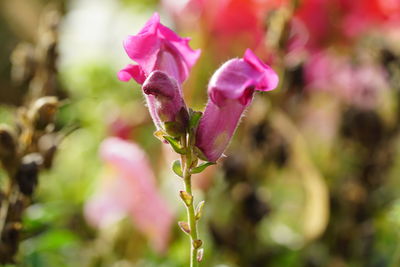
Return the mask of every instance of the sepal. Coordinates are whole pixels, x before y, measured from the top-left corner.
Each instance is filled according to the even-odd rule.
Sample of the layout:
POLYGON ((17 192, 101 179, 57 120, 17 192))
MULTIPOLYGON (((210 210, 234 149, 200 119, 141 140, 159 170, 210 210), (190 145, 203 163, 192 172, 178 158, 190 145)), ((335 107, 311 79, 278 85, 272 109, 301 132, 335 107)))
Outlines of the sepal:
POLYGON ((170 144, 174 151, 178 153, 183 155, 187 154, 187 150, 181 146, 181 145, 175 138, 166 135, 162 137, 170 144))
POLYGON ((209 166, 217 164, 214 162, 209 162, 207 161, 202 163, 196 167, 191 169, 190 173, 193 174, 199 173, 206 169, 209 166))

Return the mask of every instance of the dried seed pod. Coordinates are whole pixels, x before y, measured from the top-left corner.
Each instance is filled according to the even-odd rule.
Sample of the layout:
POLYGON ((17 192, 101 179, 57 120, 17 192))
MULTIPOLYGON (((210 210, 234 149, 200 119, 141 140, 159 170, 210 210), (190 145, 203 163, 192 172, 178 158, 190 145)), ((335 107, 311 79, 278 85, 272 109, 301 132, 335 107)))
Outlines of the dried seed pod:
POLYGON ((38 141, 38 147, 40 152, 43 157, 43 168, 46 169, 50 169, 52 165, 55 154, 57 152, 58 144, 58 139, 56 134, 44 134, 38 141))
POLYGON ((13 130, 7 125, 2 124, 1 126, 0 124, 0 160, 5 169, 9 170, 12 166, 16 159, 17 151, 17 147, 15 134, 13 130))
POLYGON ((36 100, 28 112, 28 116, 31 121, 34 128, 38 130, 44 130, 48 125, 53 123, 55 118, 55 114, 57 110, 59 102, 57 98, 52 96, 46 96, 48 97, 43 97, 36 100))
POLYGON ((43 160, 40 154, 36 153, 25 155, 22 159, 21 165, 19 167, 17 173, 15 177, 20 190, 23 194, 27 196, 31 196, 38 181, 39 166, 42 164, 43 160))
POLYGON ((34 56, 34 49, 32 45, 27 43, 20 43, 14 50, 11 55, 10 59, 12 64, 11 75, 12 80, 20 84, 31 80, 34 74, 34 70, 36 62, 34 56))

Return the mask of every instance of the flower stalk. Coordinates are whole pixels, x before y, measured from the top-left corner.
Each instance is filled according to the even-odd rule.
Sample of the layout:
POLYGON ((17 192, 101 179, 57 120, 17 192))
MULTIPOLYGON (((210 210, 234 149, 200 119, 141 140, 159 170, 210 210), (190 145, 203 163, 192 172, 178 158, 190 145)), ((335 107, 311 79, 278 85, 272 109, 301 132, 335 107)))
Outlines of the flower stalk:
POLYGON ((187 212, 187 218, 189 227, 190 245, 190 267, 198 266, 198 261, 200 261, 197 256, 198 255, 198 251, 202 244, 202 241, 198 237, 197 222, 194 205, 191 182, 191 172, 192 166, 195 160, 197 160, 193 152, 193 147, 191 144, 191 139, 194 137, 189 133, 181 137, 181 144, 184 149, 187 153, 181 156, 181 165, 184 184, 185 189, 185 193, 181 193, 181 197, 186 206, 187 212))

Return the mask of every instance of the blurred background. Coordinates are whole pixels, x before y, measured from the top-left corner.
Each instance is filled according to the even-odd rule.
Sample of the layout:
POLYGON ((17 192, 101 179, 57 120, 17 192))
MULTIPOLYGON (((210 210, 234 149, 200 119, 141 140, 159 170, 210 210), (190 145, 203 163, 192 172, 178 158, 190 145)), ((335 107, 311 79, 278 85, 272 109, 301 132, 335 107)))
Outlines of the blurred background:
MULTIPOLYGON (((177 193, 184 186, 169 168, 176 155, 152 136, 155 129, 144 103, 140 87, 134 82, 119 82, 115 73, 131 61, 125 53, 122 43, 126 36, 136 34, 155 11, 160 13, 162 23, 183 36, 192 38, 190 45, 203 51, 184 86, 185 98, 189 106, 201 111, 207 100, 207 83, 213 72, 227 59, 242 56, 246 48, 250 48, 279 73, 280 87, 271 92, 256 95, 233 139, 224 158, 201 174, 193 176, 196 201, 206 200, 204 215, 199 224, 205 250, 202 266, 236 267, 287 266, 400 266, 400 0, 81 0, 2 0, 0 6, 0 122, 19 130, 18 116, 30 100, 46 95, 56 95, 60 100, 53 131, 57 133, 56 154, 46 169, 40 172, 38 183, 22 216, 22 225, 16 242, 19 246, 13 266, 40 267, 69 266, 172 266, 187 266, 189 256, 187 236, 181 233, 176 222, 185 219, 186 213, 177 193), (122 168, 110 150, 125 156, 126 164, 122 168)), ((3 169, 0 173, 0 184, 6 192, 9 179, 3 169)))

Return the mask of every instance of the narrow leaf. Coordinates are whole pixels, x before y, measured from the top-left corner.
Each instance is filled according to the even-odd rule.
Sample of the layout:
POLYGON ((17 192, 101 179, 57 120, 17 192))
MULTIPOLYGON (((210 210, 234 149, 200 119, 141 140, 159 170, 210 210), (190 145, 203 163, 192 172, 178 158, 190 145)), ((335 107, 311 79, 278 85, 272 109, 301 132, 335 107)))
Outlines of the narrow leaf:
POLYGON ((198 220, 200 219, 203 213, 203 209, 205 202, 206 201, 201 201, 197 206, 195 214, 195 219, 198 220))
POLYGON ((180 228, 184 233, 189 234, 190 234, 190 228, 187 222, 181 221, 179 221, 178 224, 180 228))
POLYGON ((190 206, 192 204, 193 200, 193 196, 188 193, 185 191, 180 191, 180 196, 183 201, 184 202, 186 206, 190 206))
POLYGON ((180 154, 186 154, 186 150, 181 146, 177 140, 170 136, 163 136, 166 141, 170 144, 174 151, 180 154))
POLYGON ((183 176, 180 160, 175 160, 172 165, 172 169, 174 173, 180 177, 184 178, 183 177, 183 176))
POLYGON ((202 172, 203 170, 209 166, 217 164, 214 162, 205 162, 203 163, 202 163, 196 167, 191 169, 191 174, 194 174, 202 172))

